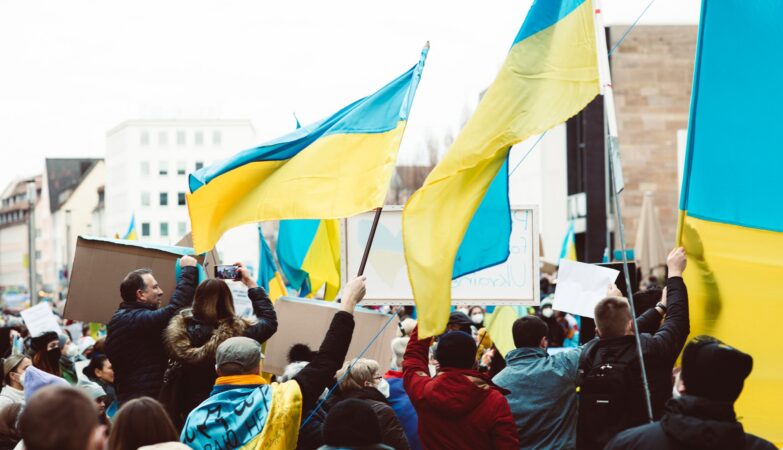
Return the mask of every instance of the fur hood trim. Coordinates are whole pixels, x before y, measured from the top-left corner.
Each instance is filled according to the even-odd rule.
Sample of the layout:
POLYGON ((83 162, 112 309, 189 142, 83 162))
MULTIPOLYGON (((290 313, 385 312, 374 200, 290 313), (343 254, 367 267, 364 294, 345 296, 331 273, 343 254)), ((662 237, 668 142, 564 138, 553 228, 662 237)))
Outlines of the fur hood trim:
POLYGON ((235 317, 219 321, 214 327, 211 337, 201 346, 196 347, 192 344, 188 329, 188 325, 194 321, 191 310, 185 310, 172 318, 164 334, 164 344, 168 354, 174 359, 187 364, 197 364, 209 362, 214 362, 217 348, 226 339, 237 336, 243 336, 244 330, 258 322, 253 318, 247 318, 235 317))

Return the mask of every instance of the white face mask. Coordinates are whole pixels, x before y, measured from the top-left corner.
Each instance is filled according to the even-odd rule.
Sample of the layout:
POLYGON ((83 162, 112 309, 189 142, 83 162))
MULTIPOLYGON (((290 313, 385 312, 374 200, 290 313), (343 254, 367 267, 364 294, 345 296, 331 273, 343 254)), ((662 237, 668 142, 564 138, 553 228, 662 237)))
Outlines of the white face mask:
POLYGON ((478 313, 476 314, 475 314, 470 317, 472 322, 476 325, 480 325, 483 321, 484 316, 482 313, 478 313))
POLYGON ((18 381, 21 387, 24 388, 24 373, 23 373, 18 377, 18 381))
POLYGON ((74 358, 78 356, 79 354, 79 350, 76 346, 72 345, 69 345, 65 353, 65 356, 69 358, 74 358))
POLYGON ((543 308, 541 311, 542 315, 547 318, 549 318, 553 316, 554 312, 552 308, 543 308))
POLYGON ((386 379, 382 378, 379 382, 375 387, 377 390, 381 392, 384 396, 384 397, 388 399, 390 395, 390 386, 386 379))

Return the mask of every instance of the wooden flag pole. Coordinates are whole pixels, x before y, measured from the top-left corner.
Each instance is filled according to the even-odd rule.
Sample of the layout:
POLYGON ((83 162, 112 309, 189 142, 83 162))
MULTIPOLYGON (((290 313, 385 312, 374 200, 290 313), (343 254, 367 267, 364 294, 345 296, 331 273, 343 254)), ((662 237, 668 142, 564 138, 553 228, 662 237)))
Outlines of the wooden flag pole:
POLYGON ((357 276, 362 276, 364 272, 376 231, 379 221, 382 210, 382 206, 375 209, 375 214, 367 242, 365 248, 361 262, 359 268, 357 276))

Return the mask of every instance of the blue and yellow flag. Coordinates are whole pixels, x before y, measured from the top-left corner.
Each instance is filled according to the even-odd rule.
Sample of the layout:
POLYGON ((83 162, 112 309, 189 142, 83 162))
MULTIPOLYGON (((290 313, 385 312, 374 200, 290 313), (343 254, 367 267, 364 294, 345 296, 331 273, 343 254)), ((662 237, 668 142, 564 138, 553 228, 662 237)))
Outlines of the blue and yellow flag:
POLYGON ((783 76, 783 59, 769 56, 778 54, 783 32, 779 21, 783 14, 783 3, 776 0, 757 0, 752 7, 740 0, 704 0, 702 6, 689 123, 688 140, 680 202, 680 223, 677 240, 686 248, 689 263, 684 276, 689 291, 692 335, 709 334, 753 356, 753 370, 735 407, 745 430, 783 446, 783 362, 777 325, 783 315, 783 302, 780 282, 783 278, 783 209, 781 203, 780 171, 783 166, 783 136, 779 131, 783 93, 779 86, 783 76), (752 42, 737 38, 736 30, 752 30, 752 42))
POLYGON ((125 234, 121 237, 121 239, 130 240, 137 240, 137 234, 135 226, 135 213, 133 213, 131 219, 131 223, 130 221, 129 227, 125 234))
MULTIPOLYGON (((468 228, 487 191, 506 161, 511 146, 563 122, 578 112, 599 93, 599 84, 592 5, 590 0, 536 0, 532 6, 497 77, 482 99, 477 109, 443 159, 428 176, 423 186, 409 200, 403 212, 403 234, 409 277, 419 312, 419 332, 424 338, 444 331, 449 315, 451 280, 454 274, 455 258, 468 228)), ((493 235, 496 227, 490 222, 489 228, 481 230, 483 236, 493 235)), ((507 215, 494 223, 511 222, 507 215)), ((459 272, 469 273, 475 267, 466 267, 459 272)), ((501 245, 508 246, 508 239, 501 245)))
POLYGON ((194 247, 198 253, 213 248, 223 233, 229 229, 246 223, 284 219, 333 219, 350 216, 382 206, 395 165, 397 153, 428 51, 428 46, 423 50, 418 64, 375 93, 345 107, 327 119, 298 129, 287 135, 197 171, 189 176, 188 208, 191 220, 194 247))
POLYGON ((567 232, 565 237, 561 248, 560 259, 565 259, 575 261, 577 260, 575 238, 574 221, 570 221, 567 232))
POLYGON ((284 220, 280 222, 277 246, 277 257, 290 286, 297 290, 302 297, 308 296, 312 297, 321 287, 325 285, 324 299, 331 300, 335 298, 340 288, 340 236, 338 220, 284 220))
POLYGON ((281 275, 278 270, 271 251, 263 235, 261 227, 259 224, 258 229, 260 245, 260 256, 258 282, 264 289, 267 293, 269 297, 273 302, 282 296, 288 295, 281 275))

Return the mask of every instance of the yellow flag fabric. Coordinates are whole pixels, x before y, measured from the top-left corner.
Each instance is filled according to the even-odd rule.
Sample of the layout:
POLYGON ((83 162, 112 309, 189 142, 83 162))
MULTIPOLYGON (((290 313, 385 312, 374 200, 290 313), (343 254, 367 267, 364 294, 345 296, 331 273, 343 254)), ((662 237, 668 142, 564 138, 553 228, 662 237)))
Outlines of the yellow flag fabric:
POLYGON ((338 220, 323 220, 317 230, 311 245, 301 265, 301 269, 309 275, 311 287, 310 297, 321 288, 325 284, 324 300, 334 300, 339 292, 341 283, 340 264, 340 233, 338 220))
POLYGON ((467 228, 485 193, 504 162, 511 146, 563 122, 578 112, 599 93, 599 83, 591 1, 540 0, 534 3, 499 73, 481 101, 477 109, 445 156, 428 176, 424 184, 409 200, 403 212, 403 231, 404 249, 410 280, 418 310, 420 337, 429 337, 443 332, 448 321, 454 260, 467 228))
POLYGON ((512 306, 498 306, 488 319, 487 329, 494 342, 495 345, 504 358, 511 350, 516 348, 514 344, 512 330, 513 324, 519 316, 516 308, 512 306))

